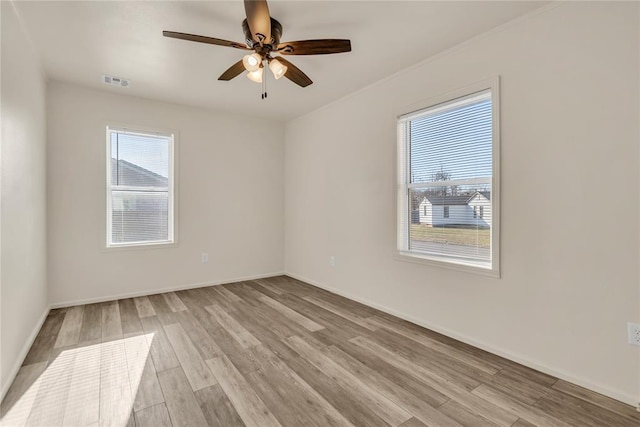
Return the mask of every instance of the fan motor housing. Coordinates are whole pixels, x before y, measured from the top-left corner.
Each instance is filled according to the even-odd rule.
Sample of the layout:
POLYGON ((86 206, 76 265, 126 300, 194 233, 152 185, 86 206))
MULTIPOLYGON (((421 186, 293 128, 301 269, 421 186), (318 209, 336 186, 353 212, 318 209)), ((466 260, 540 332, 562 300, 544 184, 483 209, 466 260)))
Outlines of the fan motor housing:
MULTIPOLYGON (((270 42, 264 44, 270 45, 273 49, 280 43, 280 39, 282 35, 282 25, 275 19, 271 17, 270 19, 271 23, 271 38, 270 42)), ((246 41, 247 45, 252 48, 259 43, 254 40, 248 25, 247 19, 243 19, 242 26, 246 41)))

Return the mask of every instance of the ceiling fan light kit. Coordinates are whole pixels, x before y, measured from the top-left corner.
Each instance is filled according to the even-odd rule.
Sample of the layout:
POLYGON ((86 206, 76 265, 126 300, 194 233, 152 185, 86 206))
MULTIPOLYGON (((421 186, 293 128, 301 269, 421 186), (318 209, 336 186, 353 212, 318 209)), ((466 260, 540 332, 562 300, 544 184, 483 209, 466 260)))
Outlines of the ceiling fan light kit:
POLYGON ((269 67, 273 74, 275 79, 277 80, 284 76, 286 73, 288 69, 289 68, 281 63, 281 62, 274 58, 274 59, 270 60, 269 65, 269 67))
MULTIPOLYGON (((185 40, 230 47, 243 50, 253 50, 254 52, 245 56, 226 70, 217 80, 229 81, 246 70, 248 79, 258 83, 263 83, 263 71, 267 63, 276 80, 285 77, 301 87, 305 87, 313 83, 311 79, 296 66, 281 56, 273 57, 272 54, 287 55, 312 55, 351 52, 351 44, 349 40, 343 39, 326 39, 306 40, 280 43, 280 38, 282 34, 282 25, 276 20, 270 16, 266 0, 244 0, 246 18, 242 23, 246 44, 204 36, 168 31, 163 31, 163 36, 185 40)), ((262 100, 266 98, 266 89, 263 84, 262 100)))
POLYGON ((262 61, 262 57, 257 53, 252 53, 254 54, 245 55, 243 58, 243 64, 246 70, 250 72, 255 71, 259 68, 262 61))
POLYGON ((246 75, 252 81, 258 83, 262 83, 263 81, 263 68, 259 68, 256 70, 252 71, 248 71, 246 75))

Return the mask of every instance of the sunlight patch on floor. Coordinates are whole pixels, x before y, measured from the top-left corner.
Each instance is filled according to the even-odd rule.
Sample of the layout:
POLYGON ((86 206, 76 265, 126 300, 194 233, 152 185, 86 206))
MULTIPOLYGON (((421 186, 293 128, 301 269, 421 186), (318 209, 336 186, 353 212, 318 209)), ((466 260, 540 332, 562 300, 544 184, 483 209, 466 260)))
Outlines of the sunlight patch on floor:
POLYGON ((22 425, 87 425, 97 423, 118 427, 127 425, 149 353, 154 334, 150 333, 103 343, 92 344, 64 350, 47 366, 43 363, 23 367, 20 373, 32 382, 2 417, 0 423, 7 426, 22 425))

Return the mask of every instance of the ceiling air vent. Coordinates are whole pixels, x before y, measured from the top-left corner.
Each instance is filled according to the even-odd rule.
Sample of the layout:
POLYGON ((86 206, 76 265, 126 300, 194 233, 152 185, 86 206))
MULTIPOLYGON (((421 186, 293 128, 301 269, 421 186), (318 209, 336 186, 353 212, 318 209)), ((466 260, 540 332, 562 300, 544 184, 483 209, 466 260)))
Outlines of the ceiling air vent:
POLYGON ((102 75, 102 79, 103 83, 110 85, 123 87, 127 87, 131 84, 129 80, 118 77, 106 75, 102 75))

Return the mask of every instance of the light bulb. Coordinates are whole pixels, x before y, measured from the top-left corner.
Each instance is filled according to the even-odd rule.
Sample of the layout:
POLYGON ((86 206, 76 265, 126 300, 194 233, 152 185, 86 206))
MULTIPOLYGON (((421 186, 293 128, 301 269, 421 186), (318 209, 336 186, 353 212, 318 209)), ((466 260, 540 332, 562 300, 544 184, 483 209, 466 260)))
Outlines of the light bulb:
POLYGON ((262 78, 263 70, 262 68, 258 68, 258 69, 254 71, 250 71, 247 73, 247 77, 251 80, 257 83, 262 83, 262 78))
POLYGON ((281 62, 276 59, 274 59, 269 63, 269 67, 273 74, 276 80, 279 79, 284 76, 287 71, 288 67, 283 65, 281 62))
POLYGON ((254 53, 252 54, 243 56, 243 61, 242 61, 244 66, 246 70, 252 72, 252 71, 256 71, 260 66, 261 60, 262 62, 262 58, 258 53, 254 53))

